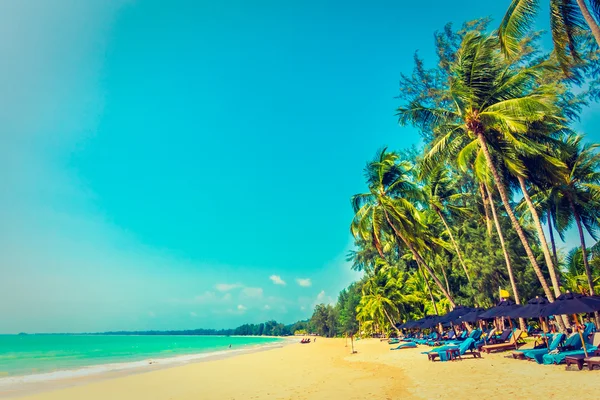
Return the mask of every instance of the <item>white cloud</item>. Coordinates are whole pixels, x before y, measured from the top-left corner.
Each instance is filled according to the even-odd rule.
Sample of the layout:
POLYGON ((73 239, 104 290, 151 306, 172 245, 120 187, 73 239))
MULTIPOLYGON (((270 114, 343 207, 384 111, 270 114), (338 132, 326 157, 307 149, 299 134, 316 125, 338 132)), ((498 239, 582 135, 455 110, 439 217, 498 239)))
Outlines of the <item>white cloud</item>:
POLYGON ((270 310, 271 309, 270 305, 267 304, 263 306, 264 310, 270 310))
POLYGON ((247 310, 247 307, 243 306, 245 305, 239 304, 237 307, 237 309, 238 311, 243 312, 247 310))
POLYGON ((335 300, 330 296, 326 295, 325 291, 321 290, 318 294, 313 305, 314 307, 318 304, 328 304, 333 305, 335 304, 335 300))
POLYGON ((311 280, 308 278, 297 278, 296 281, 299 286, 304 287, 310 287, 312 284, 311 280))
POLYGON ((224 283, 220 283, 215 285, 215 289, 222 292, 230 291, 231 290, 242 287, 242 286, 244 286, 239 283, 230 284, 224 283))
POLYGON ((262 297, 263 293, 263 289, 261 288, 247 287, 242 290, 242 292, 243 294, 248 297, 262 297))
POLYGON ((197 303, 207 303, 216 300, 216 296, 215 292, 207 291, 202 294, 195 297, 194 301, 197 303))
POLYGON ((198 316, 196 312, 190 312, 190 316, 193 318, 196 318, 198 316))
POLYGON ((223 297, 223 301, 229 301, 233 298, 232 297, 230 293, 226 293, 223 297))
POLYGON ((286 285, 285 281, 283 281, 279 275, 271 275, 269 278, 274 284, 279 285, 286 285))
POLYGON ((155 318, 156 316, 156 315, 153 311, 149 311, 151 312, 148 312, 148 316, 152 318, 155 318))
POLYGON ((316 302, 321 302, 325 299, 326 295, 324 290, 322 290, 317 296, 316 300, 318 301, 316 302))
POLYGON ((301 306, 300 309, 302 311, 306 310, 306 307, 305 306, 301 306))

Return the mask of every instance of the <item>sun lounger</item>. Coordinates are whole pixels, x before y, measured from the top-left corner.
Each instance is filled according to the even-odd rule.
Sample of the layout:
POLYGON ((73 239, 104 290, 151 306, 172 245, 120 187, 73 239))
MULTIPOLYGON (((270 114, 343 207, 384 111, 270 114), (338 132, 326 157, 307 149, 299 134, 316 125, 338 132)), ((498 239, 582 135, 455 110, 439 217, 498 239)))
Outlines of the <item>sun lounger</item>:
POLYGON ((539 364, 543 364, 543 356, 548 353, 557 349, 560 345, 565 339, 565 335, 562 333, 560 333, 555 335, 549 343, 547 347, 543 348, 518 351, 513 352, 513 357, 521 359, 530 359, 535 361, 539 364))
POLYGON ((415 343, 420 344, 426 344, 428 341, 433 340, 437 338, 437 333, 435 332, 433 332, 431 333, 422 339, 420 339, 414 340, 415 343))
POLYGON ((511 338, 512 330, 510 329, 504 329, 500 335, 498 335, 492 336, 489 341, 490 344, 495 344, 504 343, 509 340, 510 336, 511 338))
POLYGON ((407 342, 399 344, 397 347, 394 348, 389 349, 391 350, 399 350, 409 348, 415 348, 418 346, 413 342, 407 342))
POLYGON ((518 349, 519 344, 519 340, 520 340, 523 333, 520 329, 516 329, 512 335, 512 336, 509 342, 487 345, 482 346, 482 350, 488 353, 498 351, 502 351, 510 349, 518 349))
MULTIPOLYGON (((565 357, 570 356, 585 355, 585 353, 581 347, 581 342, 579 338, 579 348, 575 350, 560 351, 552 354, 550 353, 543 355, 543 364, 550 365, 555 364, 559 364, 565 362, 565 357)), ((596 351, 600 345, 600 333, 594 333, 590 342, 586 341, 586 349, 589 355, 590 354, 596 351)), ((573 336, 572 336, 564 343, 566 344, 573 336)), ((580 335, 576 333, 572 335, 580 335)), ((572 342, 576 342, 574 339, 572 342)))
POLYGON ((453 345, 443 346, 437 349, 435 349, 427 353, 429 360, 434 361, 438 358, 442 361, 445 361, 451 359, 461 359, 462 356, 466 355, 470 355, 476 358, 481 358, 480 352, 474 350, 475 340, 471 338, 467 338, 462 342, 458 345, 453 345))

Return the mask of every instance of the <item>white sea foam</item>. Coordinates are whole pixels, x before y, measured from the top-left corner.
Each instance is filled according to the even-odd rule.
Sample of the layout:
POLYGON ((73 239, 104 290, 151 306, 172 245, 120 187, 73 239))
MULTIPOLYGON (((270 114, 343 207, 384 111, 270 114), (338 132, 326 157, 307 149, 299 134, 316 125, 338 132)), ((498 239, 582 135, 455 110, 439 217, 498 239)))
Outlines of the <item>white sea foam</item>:
POLYGON ((68 379, 87 377, 109 372, 115 372, 146 368, 151 367, 159 367, 172 365, 183 364, 209 358, 220 358, 226 356, 232 356, 241 353, 246 353, 259 350, 265 350, 270 348, 281 347, 284 341, 281 342, 250 346, 246 346, 242 348, 192 354, 182 355, 166 358, 151 358, 138 361, 104 364, 81 367, 75 369, 59 370, 51 372, 0 378, 0 388, 4 389, 8 387, 47 382, 68 379))

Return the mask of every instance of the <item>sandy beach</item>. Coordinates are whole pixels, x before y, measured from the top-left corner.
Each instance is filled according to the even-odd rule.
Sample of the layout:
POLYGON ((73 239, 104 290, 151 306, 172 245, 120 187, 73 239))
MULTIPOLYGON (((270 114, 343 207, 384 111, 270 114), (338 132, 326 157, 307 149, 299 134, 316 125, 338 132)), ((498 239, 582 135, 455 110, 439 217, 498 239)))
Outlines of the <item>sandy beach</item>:
POLYGON ((391 352, 387 343, 373 339, 356 341, 357 354, 350 354, 350 347, 345 347, 345 340, 319 338, 316 343, 304 345, 295 343, 285 347, 218 360, 202 362, 120 377, 108 377, 89 383, 79 381, 63 382, 65 388, 18 398, 30 400, 73 400, 142 399, 146 400, 191 399, 402 399, 470 398, 475 394, 480 398, 503 395, 507 398, 546 398, 589 397, 599 387, 600 371, 565 370, 565 366, 547 366, 506 358, 508 353, 484 355, 482 359, 469 359, 453 362, 430 362, 425 355, 420 354, 426 347, 391 352))

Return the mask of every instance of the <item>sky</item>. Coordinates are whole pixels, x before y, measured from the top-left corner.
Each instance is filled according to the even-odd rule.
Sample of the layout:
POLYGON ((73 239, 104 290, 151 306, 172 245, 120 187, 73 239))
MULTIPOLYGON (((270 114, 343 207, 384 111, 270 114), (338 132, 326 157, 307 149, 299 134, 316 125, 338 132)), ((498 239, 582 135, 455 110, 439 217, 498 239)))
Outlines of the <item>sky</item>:
MULTIPOLYGON (((25 0, 0 2, 0 222, 0 332, 82 332, 119 330, 222 328, 271 319, 287 323, 310 317, 314 304, 334 302, 340 290, 359 277, 345 259, 352 245, 350 195, 364 191, 362 169, 378 148, 387 145, 395 149, 420 144, 416 130, 398 127, 394 113, 400 73, 410 73, 415 50, 433 63, 433 33, 449 21, 458 24, 484 15, 499 19, 510 1, 417 2, 301 1, 129 1, 25 0)), ((598 141, 599 114, 596 105, 582 115, 581 130, 590 131, 589 140, 598 141)), ((571 234, 565 247, 577 244, 571 234)))

